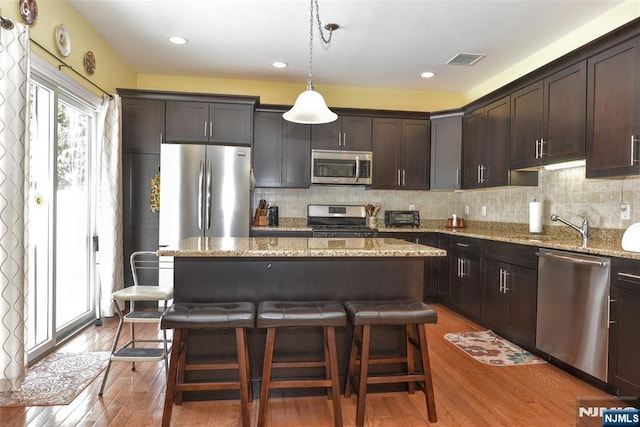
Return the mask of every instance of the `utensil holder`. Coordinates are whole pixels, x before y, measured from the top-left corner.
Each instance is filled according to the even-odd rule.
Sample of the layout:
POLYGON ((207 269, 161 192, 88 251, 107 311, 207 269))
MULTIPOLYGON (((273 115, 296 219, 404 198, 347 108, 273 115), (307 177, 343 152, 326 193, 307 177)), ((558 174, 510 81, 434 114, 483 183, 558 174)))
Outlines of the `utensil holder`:
POLYGON ((256 226, 266 226, 268 222, 268 216, 267 218, 268 211, 267 209, 263 209, 257 208, 259 209, 256 209, 253 221, 253 225, 256 226))

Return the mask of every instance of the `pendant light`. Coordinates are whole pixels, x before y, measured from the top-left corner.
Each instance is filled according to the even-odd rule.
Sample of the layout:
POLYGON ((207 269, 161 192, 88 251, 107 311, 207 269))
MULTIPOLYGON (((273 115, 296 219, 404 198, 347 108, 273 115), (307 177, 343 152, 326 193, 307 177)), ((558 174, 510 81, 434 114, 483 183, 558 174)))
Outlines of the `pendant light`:
MULTIPOLYGON (((322 95, 315 91, 313 87, 312 62, 313 38, 313 10, 314 0, 310 0, 310 32, 309 55, 309 71, 306 90, 298 96, 292 108, 283 114, 284 119, 291 122, 303 124, 320 124, 329 123, 337 120, 337 115, 327 107, 326 103, 322 95)), ((319 9, 317 0, 315 0, 316 10, 316 14, 318 22, 318 26, 322 40, 327 44, 331 41, 332 32, 339 27, 337 24, 328 24, 324 27, 329 31, 329 38, 325 39, 319 16, 319 9)))

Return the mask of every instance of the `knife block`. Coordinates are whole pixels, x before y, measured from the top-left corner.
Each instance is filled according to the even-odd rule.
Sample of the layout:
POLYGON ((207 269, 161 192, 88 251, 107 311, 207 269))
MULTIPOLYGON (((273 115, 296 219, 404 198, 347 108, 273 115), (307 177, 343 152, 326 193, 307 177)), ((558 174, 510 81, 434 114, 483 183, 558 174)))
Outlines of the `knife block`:
POLYGON ((268 211, 267 209, 263 209, 257 208, 254 215, 253 224, 255 226, 266 226, 268 222, 268 216, 267 218, 268 211))

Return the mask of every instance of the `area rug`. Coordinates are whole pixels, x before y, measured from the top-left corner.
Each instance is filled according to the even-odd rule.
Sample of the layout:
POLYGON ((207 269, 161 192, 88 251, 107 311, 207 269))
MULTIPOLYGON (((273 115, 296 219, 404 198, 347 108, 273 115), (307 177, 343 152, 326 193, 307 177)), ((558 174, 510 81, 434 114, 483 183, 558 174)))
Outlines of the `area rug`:
POLYGON ((470 332, 448 333, 444 337, 457 347, 476 360, 488 364, 496 366, 509 366, 546 363, 545 361, 512 343, 497 335, 493 331, 487 330, 478 332, 470 332))
POLYGON ((109 358, 109 352, 86 352, 84 353, 54 353, 28 369, 25 380, 19 390, 8 392, 0 392, 0 407, 21 406, 39 406, 66 405, 73 401, 106 366, 109 358))

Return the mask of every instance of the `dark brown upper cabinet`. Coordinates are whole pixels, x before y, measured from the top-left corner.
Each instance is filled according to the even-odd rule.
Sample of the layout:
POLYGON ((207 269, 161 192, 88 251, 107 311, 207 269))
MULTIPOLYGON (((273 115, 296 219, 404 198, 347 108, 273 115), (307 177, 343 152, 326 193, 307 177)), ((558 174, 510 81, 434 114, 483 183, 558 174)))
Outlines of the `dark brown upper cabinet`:
POLYGON ((417 119, 375 118, 373 122, 373 149, 372 188, 383 189, 424 190, 429 189, 430 143, 430 121, 417 119))
POLYGON ((587 162, 586 173, 587 178, 610 177, 640 174, 640 37, 636 37, 592 57, 588 61, 587 114, 586 158, 587 162))
POLYGON ((461 183, 461 155, 462 133, 462 113, 439 117, 432 116, 430 120, 431 124, 431 154, 430 177, 430 189, 435 190, 455 190, 460 189, 461 183))
POLYGON ((363 116, 343 116, 339 116, 337 120, 330 123, 312 126, 312 149, 318 149, 340 150, 357 151, 372 151, 372 118, 363 116))
POLYGON ((165 126, 165 101, 160 100, 141 99, 122 97, 122 131, 123 147, 125 152, 133 153, 160 154, 160 147, 163 137, 165 126))
POLYGON ((289 122, 283 119, 281 112, 255 112, 255 132, 253 152, 253 167, 257 187, 305 188, 310 186, 311 170, 310 159, 311 145, 310 130, 311 126, 289 122))
POLYGON ((241 145, 251 145, 253 140, 253 105, 248 105, 228 103, 217 103, 186 101, 166 101, 166 130, 165 141, 180 143, 196 142, 241 145))
POLYGON ((510 169, 520 169, 585 158, 585 139, 587 76, 585 60, 565 68, 544 79, 511 93, 511 132, 510 169))

